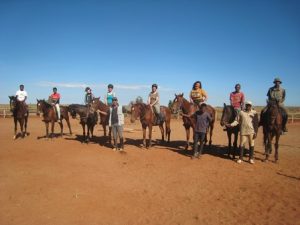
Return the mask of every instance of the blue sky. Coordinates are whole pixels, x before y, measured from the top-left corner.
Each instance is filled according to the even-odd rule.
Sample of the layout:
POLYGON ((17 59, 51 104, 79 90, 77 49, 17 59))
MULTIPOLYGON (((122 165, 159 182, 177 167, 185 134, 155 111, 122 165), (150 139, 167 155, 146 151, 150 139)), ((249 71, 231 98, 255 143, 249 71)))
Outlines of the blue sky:
POLYGON ((36 98, 47 98, 55 85, 62 96, 61 102, 66 104, 73 103, 83 103, 85 86, 91 86, 95 95, 103 97, 107 89, 107 84, 111 83, 115 85, 115 90, 122 104, 126 104, 139 95, 146 99, 153 83, 158 83, 162 104, 167 104, 169 100, 174 98, 175 93, 183 92, 187 98, 193 82, 200 80, 209 97, 208 102, 214 106, 221 106, 224 102, 228 103, 229 93, 234 90, 234 85, 240 82, 247 99, 253 101, 254 105, 265 105, 267 89, 273 85, 273 79, 278 76, 283 80, 283 86, 287 92, 286 105, 300 106, 300 91, 298 87, 300 80, 300 1, 281 0, 266 1, 262 0, 206 1, 149 0, 91 1, 62 1, 0 0, 0 103, 8 103, 8 95, 14 95, 20 83, 24 84, 29 96, 28 102, 35 103, 36 98))

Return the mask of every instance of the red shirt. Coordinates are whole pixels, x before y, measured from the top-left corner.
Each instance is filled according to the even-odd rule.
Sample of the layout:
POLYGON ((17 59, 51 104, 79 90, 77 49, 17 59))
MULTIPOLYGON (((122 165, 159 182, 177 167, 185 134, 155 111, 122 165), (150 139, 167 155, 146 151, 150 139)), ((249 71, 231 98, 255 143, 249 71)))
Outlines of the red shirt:
POLYGON ((51 98, 55 100, 60 99, 60 94, 58 93, 52 93, 51 96, 51 98))
POLYGON ((241 105, 244 103, 245 99, 243 92, 232 92, 230 95, 230 100, 231 104, 234 108, 235 109, 241 109, 241 105))

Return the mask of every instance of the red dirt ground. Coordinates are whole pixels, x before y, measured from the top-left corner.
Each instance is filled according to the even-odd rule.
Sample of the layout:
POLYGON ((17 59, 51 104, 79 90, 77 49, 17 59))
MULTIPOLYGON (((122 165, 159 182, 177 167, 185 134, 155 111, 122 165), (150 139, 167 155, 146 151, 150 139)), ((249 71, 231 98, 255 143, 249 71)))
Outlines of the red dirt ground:
MULTIPOLYGON (((88 144, 82 144, 76 135, 48 140, 37 138, 45 134, 45 128, 40 118, 30 117, 28 130, 31 135, 23 139, 13 140, 13 122, 11 118, 0 119, 0 225, 71 225, 126 224, 130 225, 139 224, 183 224, 300 224, 300 151, 299 124, 289 125, 289 133, 281 138, 278 164, 260 162, 263 157, 262 133, 260 128, 255 150, 256 163, 252 165, 246 162, 240 165, 225 157, 227 140, 222 128, 217 124, 214 132, 212 149, 207 148, 203 157, 198 160, 190 160, 190 153, 183 150, 185 135, 181 120, 172 120, 171 127, 172 131, 170 145, 155 143, 153 148, 149 150, 140 148, 142 133, 138 120, 135 124, 126 123, 124 135, 126 138, 125 153, 114 152, 104 141, 103 132, 97 124, 95 142, 88 144)), ((77 120, 72 120, 73 133, 81 135, 82 132, 77 120)), ((160 138, 159 130, 157 126, 154 130, 154 138, 160 138)), ((56 130, 58 134, 58 125, 56 124, 56 130)))

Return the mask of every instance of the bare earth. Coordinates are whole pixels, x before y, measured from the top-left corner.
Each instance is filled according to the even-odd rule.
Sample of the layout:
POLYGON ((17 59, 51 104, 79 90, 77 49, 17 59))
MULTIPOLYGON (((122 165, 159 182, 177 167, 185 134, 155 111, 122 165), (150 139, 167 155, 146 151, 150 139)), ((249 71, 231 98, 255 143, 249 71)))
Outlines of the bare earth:
MULTIPOLYGON (((171 120, 171 144, 162 144, 155 141, 156 138, 161 139, 158 127, 154 129, 154 147, 149 150, 140 148, 142 135, 140 123, 131 124, 127 122, 124 134, 126 138, 125 153, 114 152, 102 137, 103 133, 98 124, 95 131, 96 138, 89 145, 80 143, 81 128, 76 120, 72 120, 73 136, 64 135, 64 137, 47 140, 37 137, 45 135, 45 128, 40 118, 30 117, 28 130, 31 136, 13 141, 13 118, 0 119, 0 225, 69 225, 152 224, 156 225, 163 224, 264 224, 300 224, 300 126, 296 124, 288 125, 289 133, 281 138, 278 164, 260 162, 263 157, 262 133, 260 128, 255 150, 256 164, 250 165, 247 161, 240 165, 226 157, 227 138, 220 125, 216 124, 213 140, 213 147, 206 150, 204 156, 198 160, 190 160, 191 150, 183 151, 185 133, 181 120, 171 120)), ((55 133, 59 132, 57 123, 55 133)), ((68 133, 66 127, 63 133, 68 133)))

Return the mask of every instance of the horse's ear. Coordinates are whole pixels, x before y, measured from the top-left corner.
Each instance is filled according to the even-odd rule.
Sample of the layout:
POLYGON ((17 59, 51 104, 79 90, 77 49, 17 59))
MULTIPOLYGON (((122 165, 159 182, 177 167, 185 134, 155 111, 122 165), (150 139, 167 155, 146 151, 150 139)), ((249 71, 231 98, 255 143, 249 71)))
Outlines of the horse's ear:
POLYGON ((183 98, 184 94, 184 93, 181 94, 183 98))
POLYGON ((175 96, 177 99, 177 94, 175 92, 175 96))
POLYGON ((224 102, 224 107, 225 109, 226 105, 224 102))

